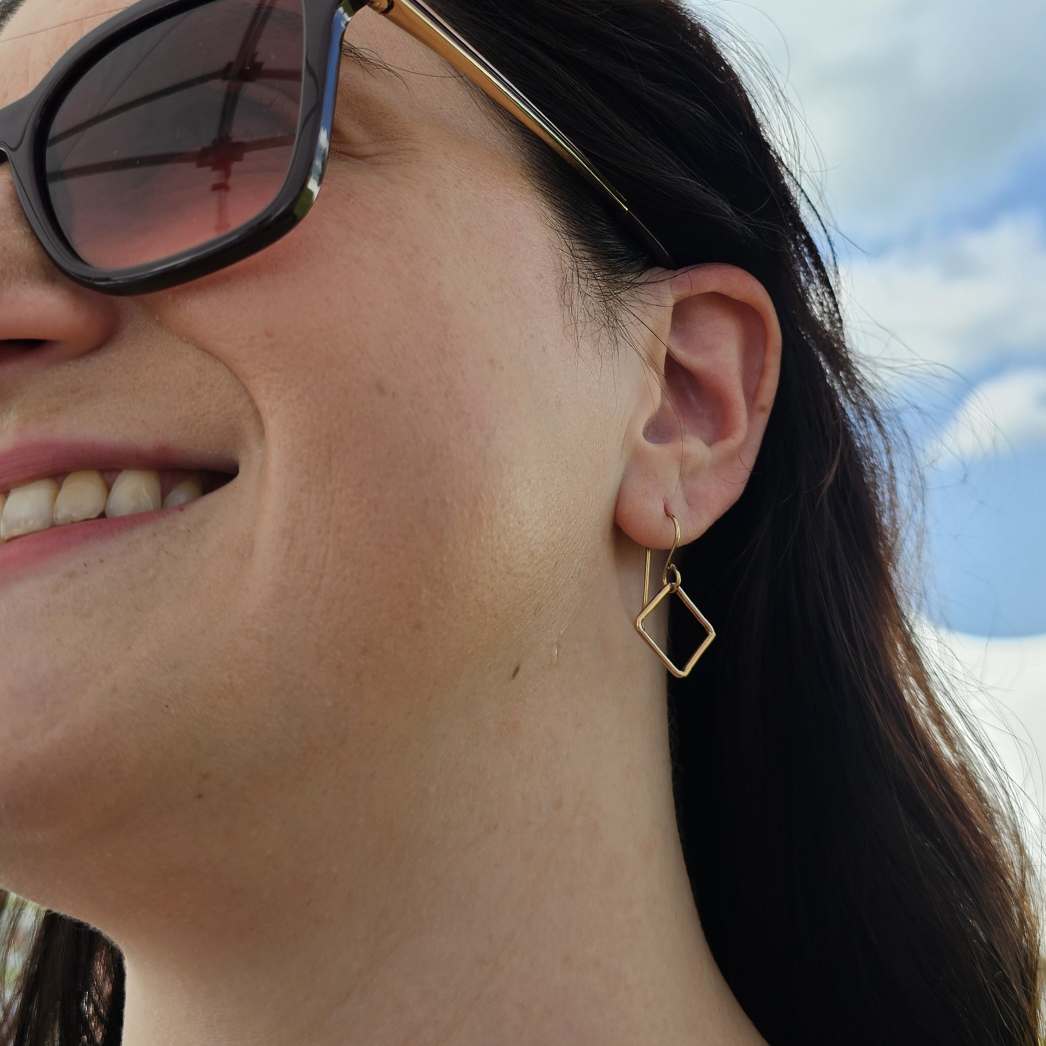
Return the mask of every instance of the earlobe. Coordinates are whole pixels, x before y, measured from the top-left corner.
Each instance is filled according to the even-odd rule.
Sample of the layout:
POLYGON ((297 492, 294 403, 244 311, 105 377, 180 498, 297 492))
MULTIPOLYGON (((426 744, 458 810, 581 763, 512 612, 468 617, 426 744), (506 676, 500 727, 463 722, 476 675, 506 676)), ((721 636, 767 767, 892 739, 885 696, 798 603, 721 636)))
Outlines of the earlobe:
POLYGON ((781 333, 777 314, 766 288, 750 273, 730 264, 714 263, 688 267, 658 284, 663 296, 645 318, 650 332, 646 357, 659 367, 662 383, 659 402, 651 402, 649 380, 637 389, 637 406, 625 444, 630 451, 618 498, 616 522, 633 540, 652 548, 668 548, 672 538, 670 520, 666 526, 666 508, 678 517, 684 543, 695 540, 741 496, 762 442, 780 370, 781 333))

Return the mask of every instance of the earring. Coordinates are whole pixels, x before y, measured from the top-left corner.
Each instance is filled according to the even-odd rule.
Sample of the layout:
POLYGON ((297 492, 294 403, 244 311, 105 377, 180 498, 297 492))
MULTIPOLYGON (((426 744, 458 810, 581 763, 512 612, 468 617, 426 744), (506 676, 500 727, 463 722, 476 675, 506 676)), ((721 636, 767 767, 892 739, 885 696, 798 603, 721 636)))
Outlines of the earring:
POLYGON ((635 628, 657 654, 669 671, 679 678, 687 676, 697 661, 715 637, 715 631, 709 622, 681 588, 681 575, 676 565, 672 563, 672 557, 680 540, 680 531, 678 521, 674 514, 668 513, 671 517, 675 528, 675 538, 663 571, 661 580, 664 586, 653 599, 649 599, 649 581, 651 549, 646 549, 643 593, 644 607, 635 620, 635 628), (654 611, 663 599, 675 592, 706 631, 707 636, 690 658, 683 669, 677 668, 642 626, 644 619, 654 611), (670 583, 667 578, 670 567, 676 576, 670 583))

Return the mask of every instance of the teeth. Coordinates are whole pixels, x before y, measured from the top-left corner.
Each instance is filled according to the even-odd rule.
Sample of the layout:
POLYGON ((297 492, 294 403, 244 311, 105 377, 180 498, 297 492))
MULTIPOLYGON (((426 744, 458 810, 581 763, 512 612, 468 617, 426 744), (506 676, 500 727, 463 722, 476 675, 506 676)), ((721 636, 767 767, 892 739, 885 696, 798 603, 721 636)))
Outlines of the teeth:
POLYGON ((123 471, 117 476, 109 493, 105 508, 105 515, 109 518, 157 510, 162 507, 160 475, 154 470, 144 470, 130 469, 123 471))
POLYGON ((203 496, 206 475, 198 471, 166 472, 162 475, 156 470, 138 469, 104 472, 88 469, 26 483, 0 494, 0 542, 56 526, 66 525, 94 519, 102 515, 113 517, 182 506, 203 496), (163 488, 173 483, 166 496, 162 498, 163 488), (111 490, 106 480, 113 480, 111 490))
POLYGON ((108 488, 102 475, 97 470, 83 470, 70 473, 63 482, 54 506, 53 523, 59 525, 83 521, 95 518, 101 515, 105 509, 108 493, 108 488))
POLYGON ((163 508, 172 508, 192 501, 202 496, 202 484, 197 478, 193 477, 180 482, 169 491, 163 502, 163 508))
POLYGON ((52 525, 53 506, 59 489, 58 483, 53 479, 48 478, 35 481, 13 488, 7 496, 0 519, 0 539, 5 541, 11 538, 47 529, 52 525))

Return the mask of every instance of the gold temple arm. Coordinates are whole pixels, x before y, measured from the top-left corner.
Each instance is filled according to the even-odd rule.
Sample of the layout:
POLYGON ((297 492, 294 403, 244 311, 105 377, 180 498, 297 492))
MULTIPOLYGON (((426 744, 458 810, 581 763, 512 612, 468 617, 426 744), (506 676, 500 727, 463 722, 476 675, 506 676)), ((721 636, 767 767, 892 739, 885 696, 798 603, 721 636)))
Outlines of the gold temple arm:
POLYGON ((607 183, 566 136, 502 74, 465 41, 456 31, 423 0, 366 0, 366 5, 383 15, 441 56, 513 116, 610 195, 632 222, 658 258, 659 264, 672 268, 675 264, 663 245, 629 207, 623 196, 607 183))

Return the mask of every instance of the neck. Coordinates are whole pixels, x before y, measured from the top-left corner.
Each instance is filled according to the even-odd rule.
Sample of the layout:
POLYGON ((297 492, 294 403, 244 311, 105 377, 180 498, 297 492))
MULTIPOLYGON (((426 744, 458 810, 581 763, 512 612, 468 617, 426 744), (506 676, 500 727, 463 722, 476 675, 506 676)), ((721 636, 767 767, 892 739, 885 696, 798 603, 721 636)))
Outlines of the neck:
MULTIPOLYGON (((471 678, 451 694, 417 690, 378 700, 355 689, 331 698, 363 709, 322 754, 303 749, 296 773, 251 774, 251 788, 238 793, 235 775, 196 787, 190 827, 184 805, 164 817, 110 834, 120 845, 75 886, 91 893, 90 920, 113 938, 126 958, 125 1046, 196 1046, 277 1041, 322 1046, 400 1042, 478 1046, 492 1043, 695 1043, 740 1046, 763 1043, 722 979, 705 942, 686 876, 672 801, 663 667, 630 628, 616 584, 584 598, 584 618, 519 655, 519 673, 498 666, 499 680, 471 678), (385 708, 380 731, 366 734, 366 719, 385 708)), ((642 558, 633 590, 641 594, 642 558)))

